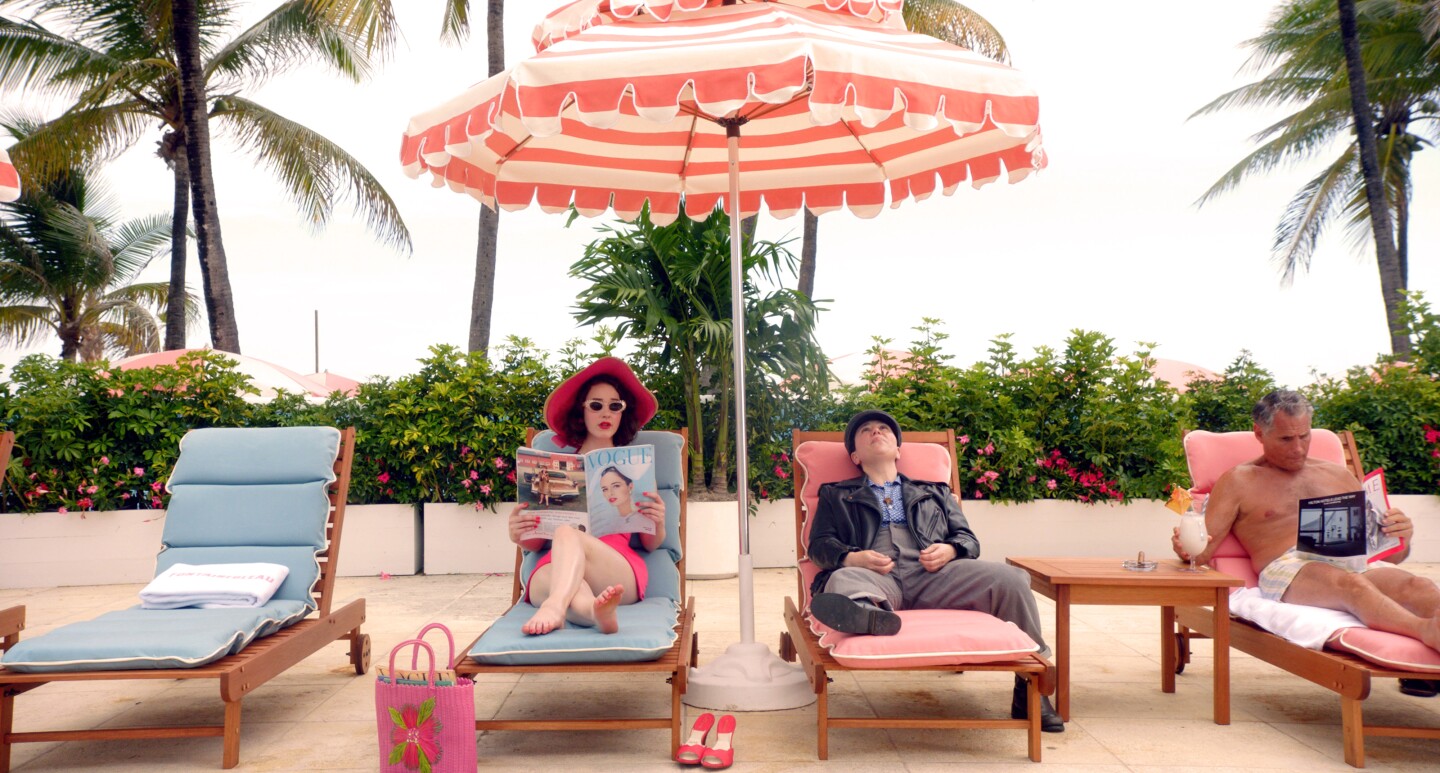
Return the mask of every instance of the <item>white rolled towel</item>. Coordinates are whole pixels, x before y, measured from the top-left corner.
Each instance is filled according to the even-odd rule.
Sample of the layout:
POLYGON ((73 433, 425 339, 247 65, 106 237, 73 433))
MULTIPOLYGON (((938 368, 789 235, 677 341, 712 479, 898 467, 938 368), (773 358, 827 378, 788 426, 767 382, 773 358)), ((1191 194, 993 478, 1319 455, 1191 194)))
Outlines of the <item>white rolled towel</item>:
POLYGON ((211 608, 234 607, 259 607, 268 602, 288 575, 288 566, 270 563, 246 563, 193 565, 176 563, 157 576, 139 593, 143 609, 174 609, 188 607, 211 608))

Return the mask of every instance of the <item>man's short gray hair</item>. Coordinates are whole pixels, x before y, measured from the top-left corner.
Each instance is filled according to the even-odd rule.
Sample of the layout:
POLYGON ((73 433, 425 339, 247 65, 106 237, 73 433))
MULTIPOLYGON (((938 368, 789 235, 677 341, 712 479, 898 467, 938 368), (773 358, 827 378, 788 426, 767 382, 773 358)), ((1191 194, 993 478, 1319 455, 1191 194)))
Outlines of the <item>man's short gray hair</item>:
POLYGON ((1276 412, 1282 412, 1292 417, 1309 417, 1313 415, 1313 406, 1304 395, 1294 390, 1274 390, 1262 398, 1252 409, 1252 420, 1263 429, 1272 428, 1276 412))

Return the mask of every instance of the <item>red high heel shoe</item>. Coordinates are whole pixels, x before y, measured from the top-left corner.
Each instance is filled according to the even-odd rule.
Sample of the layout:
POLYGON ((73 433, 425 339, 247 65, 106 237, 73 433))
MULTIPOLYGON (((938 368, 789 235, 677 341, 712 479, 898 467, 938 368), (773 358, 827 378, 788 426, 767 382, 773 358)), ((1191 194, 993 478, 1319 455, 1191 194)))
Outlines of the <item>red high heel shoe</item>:
POLYGON ((687 741, 679 746, 674 757, 676 762, 688 765, 697 765, 702 763, 702 757, 707 751, 705 744, 708 733, 715 722, 715 714, 707 712, 697 717, 693 725, 691 733, 687 741))
POLYGON ((736 724, 735 717, 727 714, 721 717, 717 726, 715 744, 706 748, 701 759, 701 764, 708 769, 722 769, 729 768, 733 763, 734 754, 733 739, 736 724))

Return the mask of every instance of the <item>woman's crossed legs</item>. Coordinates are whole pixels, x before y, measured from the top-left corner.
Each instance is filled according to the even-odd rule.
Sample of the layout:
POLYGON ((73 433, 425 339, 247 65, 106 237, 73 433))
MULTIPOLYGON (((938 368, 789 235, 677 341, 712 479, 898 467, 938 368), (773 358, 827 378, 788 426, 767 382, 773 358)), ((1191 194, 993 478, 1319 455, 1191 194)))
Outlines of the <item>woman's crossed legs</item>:
POLYGON ((591 535, 567 526, 560 526, 551 544, 551 562, 535 571, 529 585, 529 597, 540 609, 521 627, 525 633, 534 635, 545 634, 562 627, 566 620, 579 625, 598 628, 606 634, 618 631, 617 609, 619 605, 637 602, 638 594, 634 573, 626 559, 613 548, 591 535))

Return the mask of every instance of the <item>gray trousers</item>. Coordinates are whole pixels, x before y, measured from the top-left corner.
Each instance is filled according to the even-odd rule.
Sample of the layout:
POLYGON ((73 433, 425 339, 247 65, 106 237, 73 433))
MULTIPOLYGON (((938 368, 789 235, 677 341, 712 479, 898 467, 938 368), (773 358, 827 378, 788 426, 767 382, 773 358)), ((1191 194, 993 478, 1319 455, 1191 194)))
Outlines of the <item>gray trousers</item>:
POLYGON ((945 609, 981 611, 1015 624, 1041 647, 1041 653, 1048 655, 1049 649, 1043 638, 1035 599, 1030 587, 1030 575, 1020 568, 1000 563, 966 559, 953 560, 935 572, 927 572, 919 562, 919 549, 908 527, 903 524, 879 528, 870 549, 889 555, 895 561, 894 568, 888 575, 859 567, 843 567, 834 571, 825 584, 825 592, 841 594, 856 600, 864 599, 892 611, 911 609, 945 609))

